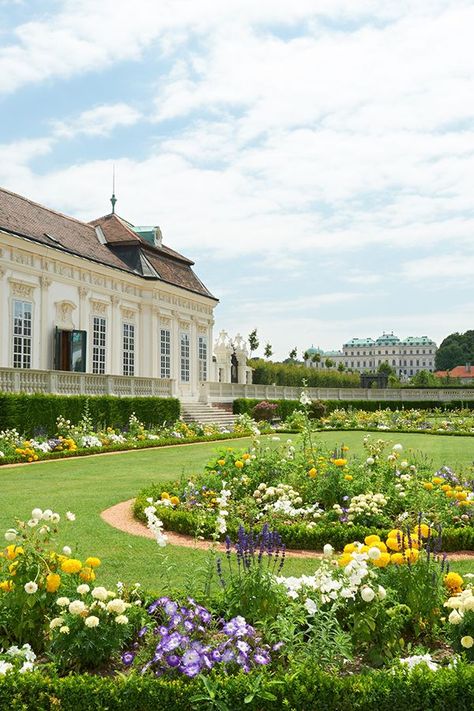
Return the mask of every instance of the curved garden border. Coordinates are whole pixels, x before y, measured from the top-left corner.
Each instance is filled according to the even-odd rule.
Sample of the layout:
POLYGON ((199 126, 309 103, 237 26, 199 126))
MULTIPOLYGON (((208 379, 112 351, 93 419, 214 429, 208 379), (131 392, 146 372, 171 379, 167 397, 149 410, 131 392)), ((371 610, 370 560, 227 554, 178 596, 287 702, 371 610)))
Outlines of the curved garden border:
MULTIPOLYGON (((111 526, 121 531, 129 534, 153 539, 155 536, 145 525, 137 520, 133 515, 132 507, 135 500, 130 499, 119 503, 101 512, 101 518, 111 526)), ((169 544, 184 547, 196 548, 202 550, 208 550, 212 546, 216 546, 214 542, 207 540, 197 539, 189 535, 166 531, 169 544)), ((292 550, 288 549, 287 555, 299 558, 321 558, 323 554, 320 552, 312 550, 292 550)), ((458 551, 446 554, 449 560, 469 560, 474 559, 474 551, 458 551)), ((217 545, 218 550, 226 551, 225 544, 219 543, 217 545)))

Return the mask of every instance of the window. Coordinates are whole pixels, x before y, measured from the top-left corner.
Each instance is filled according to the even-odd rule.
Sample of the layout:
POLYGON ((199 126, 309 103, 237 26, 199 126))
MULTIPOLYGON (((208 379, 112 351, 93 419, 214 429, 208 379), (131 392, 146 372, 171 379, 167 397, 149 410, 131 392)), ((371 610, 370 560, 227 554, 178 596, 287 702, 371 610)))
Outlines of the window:
POLYGON ((161 329, 160 334, 160 377, 168 379, 171 377, 171 332, 167 329, 161 329))
POLYGON ((198 349, 199 371, 199 381, 207 381, 207 336, 198 336, 198 349))
POLYGON ((106 346, 106 319, 102 317, 93 316, 93 338, 92 361, 92 372, 96 374, 105 374, 106 346))
POLYGON ((123 322, 123 352, 122 356, 123 374, 125 376, 134 376, 135 356, 135 328, 134 324, 123 322))
POLYGON ((190 351, 189 334, 182 332, 180 339, 180 359, 181 363, 180 372, 181 382, 189 382, 190 378, 190 351))
POLYGON ((14 300, 13 303, 13 367, 18 368, 31 368, 32 342, 32 304, 26 301, 14 300))

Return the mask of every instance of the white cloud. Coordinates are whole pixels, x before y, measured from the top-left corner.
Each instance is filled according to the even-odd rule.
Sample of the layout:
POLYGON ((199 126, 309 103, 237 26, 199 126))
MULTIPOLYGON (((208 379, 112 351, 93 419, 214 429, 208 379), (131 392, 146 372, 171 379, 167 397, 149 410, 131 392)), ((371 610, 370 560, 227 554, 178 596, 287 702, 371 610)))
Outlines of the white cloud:
POLYGON ((407 261, 403 266, 403 274, 410 279, 432 279, 437 281, 437 283, 445 279, 450 280, 457 280, 464 277, 467 277, 471 286, 474 282, 474 255, 458 254, 445 254, 407 261))
POLYGON ((136 123, 140 120, 141 114, 134 108, 124 103, 103 105, 84 111, 76 117, 68 121, 53 121, 53 132, 55 136, 66 138, 72 138, 81 134, 93 136, 102 136, 107 135, 118 127, 123 127, 130 126, 136 123))

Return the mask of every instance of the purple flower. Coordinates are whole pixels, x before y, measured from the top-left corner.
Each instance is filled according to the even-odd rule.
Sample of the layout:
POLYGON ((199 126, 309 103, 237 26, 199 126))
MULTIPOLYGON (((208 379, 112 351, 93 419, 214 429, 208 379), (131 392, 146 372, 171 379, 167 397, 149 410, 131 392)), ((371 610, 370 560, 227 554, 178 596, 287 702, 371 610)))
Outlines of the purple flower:
POLYGON ((211 652, 211 658, 214 662, 218 662, 221 661, 222 656, 220 651, 217 649, 216 649, 211 652))
POLYGON ((182 640, 182 636, 177 632, 173 632, 169 637, 162 641, 162 649, 166 652, 170 652, 180 646, 182 640))
POLYGON ((270 658, 268 654, 263 650, 257 650, 253 657, 255 662, 260 665, 264 665, 269 664, 270 660, 270 658))
POLYGON ((184 628, 189 632, 193 631, 195 626, 194 625, 191 621, 187 620, 185 620, 183 624, 184 628))
POLYGON ((185 652, 183 656, 182 661, 183 666, 197 665, 200 661, 200 655, 196 649, 192 649, 185 652))
POLYGON ((138 633, 138 637, 140 637, 140 638, 144 636, 148 630, 148 626, 144 625, 146 626, 142 627, 138 633))
POLYGON ((160 600, 156 600, 152 603, 151 603, 147 610, 149 614, 153 614, 157 609, 160 605, 160 600))
POLYGON ((173 668, 179 666, 181 660, 179 656, 175 654, 171 654, 166 657, 166 660, 169 666, 173 668))
POLYGON ((280 649, 284 646, 284 642, 281 641, 276 643, 272 646, 273 651, 277 651, 280 649))
POLYGON ((135 656, 135 654, 131 652, 126 652, 122 654, 122 662, 127 666, 133 663, 135 656))
POLYGON ((189 677, 192 678, 198 675, 201 668, 197 665, 192 665, 190 666, 183 666, 182 669, 183 673, 189 677))
POLYGON ((163 604, 165 613, 171 617, 177 612, 178 606, 176 602, 172 601, 167 598, 162 599, 167 601, 163 604))

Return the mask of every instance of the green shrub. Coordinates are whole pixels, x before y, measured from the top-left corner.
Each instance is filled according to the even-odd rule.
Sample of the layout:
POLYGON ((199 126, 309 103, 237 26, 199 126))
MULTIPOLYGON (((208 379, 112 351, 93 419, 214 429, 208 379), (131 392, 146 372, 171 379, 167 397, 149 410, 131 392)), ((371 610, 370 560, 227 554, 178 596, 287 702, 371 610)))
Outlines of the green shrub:
POLYGON ((30 436, 40 432, 50 436, 56 434, 56 419, 60 415, 74 423, 79 423, 87 402, 94 427, 108 426, 123 428, 127 426, 130 415, 134 412, 140 420, 148 426, 161 425, 166 422, 171 423, 178 419, 180 412, 179 400, 172 398, 134 397, 94 396, 69 396, 42 394, 0 394, 0 429, 16 428, 20 433, 30 436))
MULTIPOLYGON (((442 402, 434 400, 418 401, 412 401, 406 400, 402 401, 358 400, 326 400, 322 401, 326 408, 326 415, 336 409, 341 409, 364 410, 369 412, 373 412, 382 409, 389 409, 393 411, 402 409, 429 410, 438 408, 445 411, 456 410, 462 406, 467 409, 474 410, 474 400, 466 401, 462 403, 459 401, 452 401, 442 402)), ((298 400, 269 400, 268 402, 273 403, 278 405, 277 416, 283 420, 295 410, 303 408, 298 400)), ((252 410, 260 401, 259 399, 239 398, 233 401, 233 410, 234 414, 241 414, 245 413, 250 415, 252 410)))
POLYGON ((400 670, 393 674, 382 671, 337 676, 321 671, 315 664, 307 663, 303 666, 293 665, 284 673, 271 674, 271 670, 231 676, 213 676, 212 690, 218 703, 198 701, 197 697, 207 696, 205 687, 199 678, 191 680, 169 680, 137 675, 110 677, 78 675, 61 678, 31 673, 20 675, 8 674, 0 679, 0 708, 15 711, 50 711, 57 708, 63 711, 131 711, 175 711, 218 708, 238 711, 245 708, 251 711, 321 711, 416 711, 444 711, 447 705, 451 711, 463 711, 474 707, 474 667, 460 663, 453 668, 430 672, 424 666, 409 673, 400 670))

